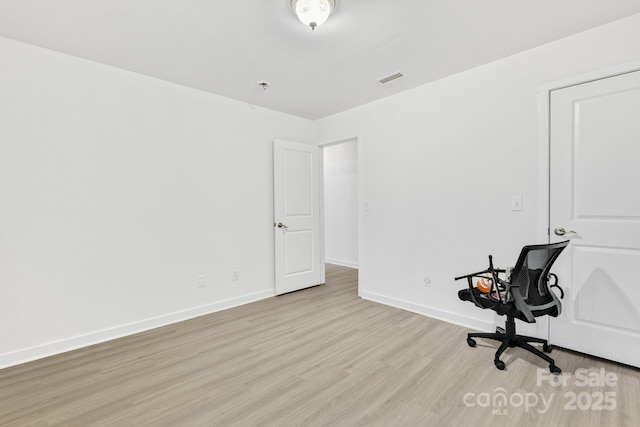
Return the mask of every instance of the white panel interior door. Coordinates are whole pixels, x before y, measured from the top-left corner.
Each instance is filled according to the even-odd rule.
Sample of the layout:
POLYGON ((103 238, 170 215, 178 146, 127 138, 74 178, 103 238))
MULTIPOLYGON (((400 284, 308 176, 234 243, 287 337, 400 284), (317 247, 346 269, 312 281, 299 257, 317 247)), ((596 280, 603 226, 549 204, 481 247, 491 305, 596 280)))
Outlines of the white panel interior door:
POLYGON ((324 257, 322 252, 321 213, 320 201, 321 187, 321 148, 311 145, 279 140, 274 140, 274 227, 275 249, 275 286, 277 295, 324 283, 324 257))
POLYGON ((571 238, 571 244, 554 266, 566 293, 561 317, 551 320, 550 337, 553 344, 627 364, 640 367, 640 72, 634 72, 551 91, 550 140, 550 225, 552 242, 571 238))

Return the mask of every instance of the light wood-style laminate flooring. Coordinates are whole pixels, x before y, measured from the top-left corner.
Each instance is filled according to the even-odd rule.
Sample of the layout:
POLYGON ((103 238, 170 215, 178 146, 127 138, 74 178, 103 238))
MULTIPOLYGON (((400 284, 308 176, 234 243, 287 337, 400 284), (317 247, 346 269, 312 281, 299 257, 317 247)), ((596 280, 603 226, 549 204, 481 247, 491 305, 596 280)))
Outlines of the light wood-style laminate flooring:
POLYGON ((499 372, 492 363, 497 343, 480 339, 476 348, 466 346, 466 328, 361 299, 357 295, 357 270, 328 265, 326 285, 276 297, 0 371, 0 426, 243 426, 262 425, 285 426, 319 425, 342 426, 640 426, 640 370, 557 349, 552 354, 564 374, 554 379, 565 384, 552 384, 545 363, 521 349, 508 349, 503 357, 508 369, 499 372), (617 384, 610 386, 597 379, 602 373, 617 384), (584 386, 581 378, 589 379, 592 384, 584 386))

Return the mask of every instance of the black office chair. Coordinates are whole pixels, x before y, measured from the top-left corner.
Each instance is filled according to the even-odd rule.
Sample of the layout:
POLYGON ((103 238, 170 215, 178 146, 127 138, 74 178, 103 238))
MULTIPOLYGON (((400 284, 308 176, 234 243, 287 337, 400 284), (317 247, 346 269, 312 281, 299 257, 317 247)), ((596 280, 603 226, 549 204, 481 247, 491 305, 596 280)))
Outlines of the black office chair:
POLYGON ((540 357, 549 363, 550 373, 560 374, 561 370, 555 364, 553 359, 528 343, 542 343, 544 352, 551 353, 551 348, 545 339, 516 335, 515 318, 528 323, 535 323, 535 318, 546 315, 556 317, 561 313, 561 302, 551 288, 557 287, 563 299, 564 293, 558 284, 557 276, 549 271, 559 255, 570 242, 566 241, 558 243, 524 246, 508 280, 502 280, 499 275, 507 270, 494 268, 492 258, 489 254, 489 268, 483 271, 454 278, 455 280, 468 279, 468 289, 459 290, 458 295, 461 300, 473 302, 477 307, 493 310, 506 317, 505 329, 497 328, 495 333, 469 333, 467 339, 468 346, 475 347, 476 341, 472 338, 486 338, 502 341, 495 354, 494 363, 499 370, 505 369, 505 364, 500 359, 500 355, 509 347, 520 347, 540 357), (486 286, 483 293, 473 283, 473 278, 479 278, 486 286))

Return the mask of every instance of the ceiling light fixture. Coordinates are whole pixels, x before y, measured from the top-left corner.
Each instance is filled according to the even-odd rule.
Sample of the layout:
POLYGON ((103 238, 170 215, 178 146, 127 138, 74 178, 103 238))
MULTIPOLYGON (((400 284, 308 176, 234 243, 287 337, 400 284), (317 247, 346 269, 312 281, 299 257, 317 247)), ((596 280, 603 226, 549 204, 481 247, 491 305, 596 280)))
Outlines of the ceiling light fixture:
POLYGON ((323 24, 328 18, 332 12, 336 2, 335 0, 291 0, 291 6, 294 12, 302 23, 309 26, 313 31, 318 26, 323 24))

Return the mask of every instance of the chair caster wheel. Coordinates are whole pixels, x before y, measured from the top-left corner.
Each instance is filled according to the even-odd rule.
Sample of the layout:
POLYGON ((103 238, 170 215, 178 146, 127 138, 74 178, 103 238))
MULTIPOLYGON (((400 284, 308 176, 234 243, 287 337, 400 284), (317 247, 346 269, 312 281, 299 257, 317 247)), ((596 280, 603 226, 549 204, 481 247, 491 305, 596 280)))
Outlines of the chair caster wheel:
POLYGON ((561 369, 555 365, 551 364, 553 365, 549 365, 549 369, 551 373, 557 375, 561 374, 561 369))
POLYGON ((551 353, 552 351, 552 346, 547 344, 543 344, 543 351, 546 353, 551 353))
POLYGON ((474 347, 476 346, 476 342, 475 340, 471 338, 467 338, 467 342, 470 347, 474 347))
POLYGON ((502 370, 506 369, 505 368, 505 363, 500 360, 495 360, 494 363, 497 369, 502 370))

